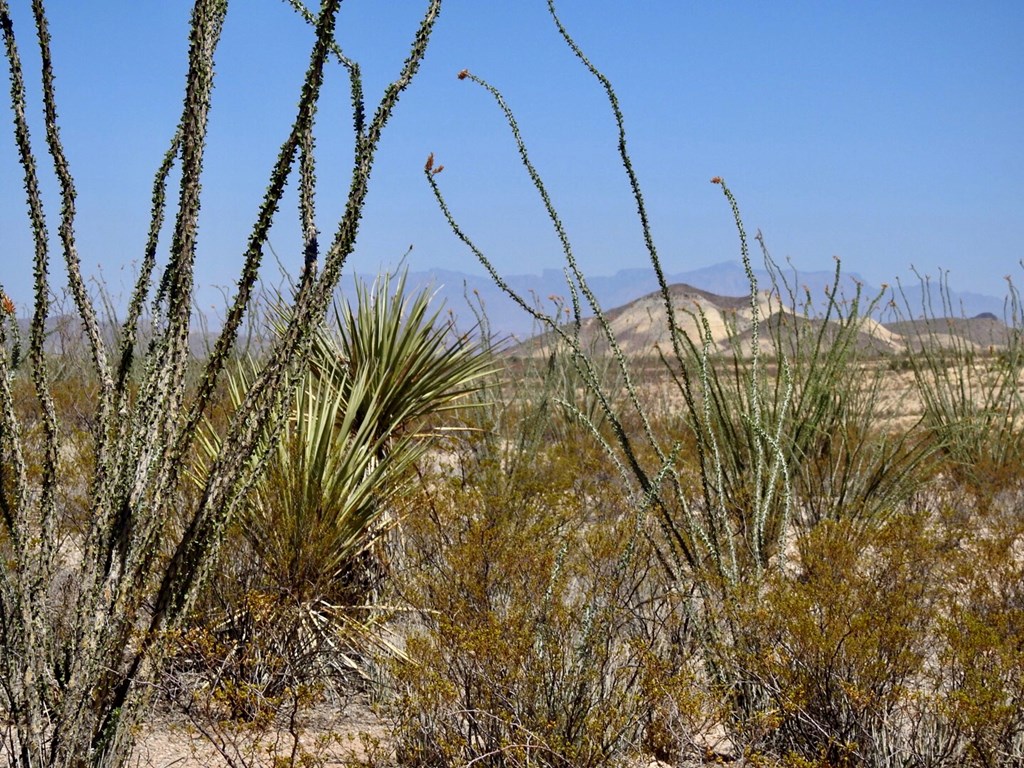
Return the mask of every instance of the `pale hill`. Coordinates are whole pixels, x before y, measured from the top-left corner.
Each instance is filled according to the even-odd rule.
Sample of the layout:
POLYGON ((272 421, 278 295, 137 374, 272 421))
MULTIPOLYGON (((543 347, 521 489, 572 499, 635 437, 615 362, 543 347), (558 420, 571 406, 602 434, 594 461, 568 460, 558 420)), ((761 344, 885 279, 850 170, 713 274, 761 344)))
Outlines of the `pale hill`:
MULTIPOLYGON (((854 343, 859 351, 874 355, 892 355, 920 349, 925 343, 945 347, 955 344, 982 351, 1005 348, 1013 331, 993 315, 987 313, 974 318, 946 318, 904 321, 883 324, 872 318, 863 318, 861 328, 854 343)), ((710 352, 720 353, 736 347, 744 354, 750 354, 753 321, 750 296, 721 296, 683 283, 669 287, 677 327, 699 346, 703 336, 702 327, 706 327, 710 336, 710 352)), ((654 291, 605 313, 606 319, 622 351, 629 356, 655 355, 659 348, 667 351, 671 343, 662 294, 654 291)), ((839 328, 835 323, 795 314, 771 292, 761 292, 757 303, 763 352, 771 348, 769 337, 781 338, 786 348, 791 348, 798 329, 805 338, 822 333, 826 344, 831 342, 839 328)), ((581 336, 584 347, 596 353, 605 351, 607 344, 595 318, 586 318, 581 325, 581 336)), ((551 334, 541 334, 511 348, 508 354, 526 356, 542 355, 550 348, 551 334)))
MULTIPOLYGON (((808 318, 786 311, 776 313, 761 321, 760 332, 762 339, 768 336, 783 339, 787 349, 792 351, 795 338, 795 333, 798 329, 805 340, 822 334, 823 344, 827 345, 833 342, 839 330, 839 325, 816 318, 808 318)), ((853 343, 857 351, 874 355, 883 355, 898 354, 907 348, 902 337, 886 328, 872 318, 864 318, 861 331, 857 335, 853 343)), ((747 330, 740 334, 736 340, 745 354, 749 354, 751 331, 747 330)), ((762 352, 772 349, 773 344, 762 340, 762 352)))
MULTIPOLYGON (((699 344, 703 334, 701 328, 706 320, 714 351, 723 351, 728 348, 730 338, 742 337, 752 326, 753 314, 750 297, 732 297, 720 296, 683 283, 668 287, 675 314, 676 324, 681 331, 699 344)), ((671 342, 662 293, 654 292, 605 313, 606 318, 622 351, 628 355, 653 355, 658 347, 669 349, 671 342)), ((602 332, 596 319, 588 318, 582 322, 581 331, 584 346, 600 352, 605 345, 602 332)), ((516 346, 510 353, 529 356, 543 353, 550 338, 545 333, 516 346)), ((780 311, 779 302, 766 292, 759 295, 758 312, 763 319, 780 311)))

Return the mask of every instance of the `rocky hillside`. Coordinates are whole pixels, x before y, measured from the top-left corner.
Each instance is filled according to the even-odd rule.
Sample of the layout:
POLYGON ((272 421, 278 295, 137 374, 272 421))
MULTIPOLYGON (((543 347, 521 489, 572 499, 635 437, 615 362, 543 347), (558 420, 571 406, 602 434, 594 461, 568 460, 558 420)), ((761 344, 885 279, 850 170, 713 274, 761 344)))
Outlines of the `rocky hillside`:
MULTIPOLYGON (((898 354, 921 348, 923 344, 958 345, 980 351, 999 350, 1008 344, 1012 330, 990 312, 971 318, 942 318, 881 323, 872 318, 863 318, 857 344, 862 350, 881 355, 898 354)), ((674 284, 669 289, 678 327, 699 345, 702 335, 702 325, 709 332, 712 352, 724 352, 737 345, 745 354, 749 353, 753 326, 753 310, 749 296, 722 296, 684 284, 674 284)), ((634 357, 655 354, 658 347, 667 348, 671 342, 661 292, 654 292, 606 312, 606 318, 623 352, 634 357)), ((797 314, 774 294, 762 291, 758 296, 757 308, 761 338, 776 336, 788 343, 797 329, 818 333, 826 321, 797 314)), ((600 352, 605 345, 600 327, 594 318, 583 320, 581 331, 585 346, 600 352)), ((545 333, 513 347, 509 354, 525 356, 544 354, 551 340, 545 333)))

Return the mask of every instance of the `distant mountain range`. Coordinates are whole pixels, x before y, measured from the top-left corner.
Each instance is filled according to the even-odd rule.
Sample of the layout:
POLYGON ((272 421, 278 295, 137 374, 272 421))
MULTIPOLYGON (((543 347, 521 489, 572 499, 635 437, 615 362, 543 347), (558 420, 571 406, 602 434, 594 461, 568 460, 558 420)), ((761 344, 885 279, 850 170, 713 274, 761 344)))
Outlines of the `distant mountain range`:
MULTIPOLYGON (((453 314, 460 330, 471 330, 482 313, 495 337, 523 341, 543 330, 487 276, 433 269, 408 273, 409 288, 428 288, 435 292, 435 301, 453 314)), ((853 273, 841 277, 840 297, 852 298, 860 284, 862 296, 869 300, 882 294, 872 317, 899 337, 914 331, 913 322, 921 319, 926 301, 930 301, 929 317, 949 316, 959 322, 982 315, 998 321, 1004 317, 1004 299, 995 297, 950 290, 944 300, 935 284, 930 284, 928 294, 920 284, 904 286, 902 294, 869 285, 853 273)), ((658 313, 663 311, 657 283, 653 268, 621 270, 610 276, 590 276, 587 281, 603 310, 617 322, 617 331, 636 344, 656 343, 665 329, 656 329, 658 313)), ((688 321, 685 310, 699 304, 717 318, 725 310, 749 314, 750 284, 740 262, 726 262, 696 270, 665 274, 684 327, 688 321)), ((552 313, 558 303, 567 307, 570 295, 563 272, 547 269, 540 274, 505 276, 506 283, 532 304, 552 313)), ((799 299, 809 294, 816 311, 823 311, 835 273, 818 271, 795 274, 790 270, 775 276, 785 304, 792 289, 799 299)), ((83 340, 79 321, 69 316, 52 317, 48 324, 48 349, 60 353, 65 343, 75 345, 83 340)), ((216 321, 207 328, 197 325, 189 343, 197 354, 203 354, 216 328, 216 321)), ((973 322, 952 333, 969 337, 999 335, 1002 322, 982 329, 983 323, 973 322)), ((342 278, 341 297, 353 298, 356 275, 347 272, 342 278)), ((773 285, 772 276, 763 269, 754 271, 760 292, 773 285)), ((879 341, 885 336, 874 333, 872 344, 894 349, 902 345, 879 341)), ((104 335, 110 343, 115 330, 104 322, 104 335)), ((23 341, 27 348, 27 318, 21 318, 23 341)), ((767 304, 760 310, 763 318, 772 316, 767 304)), ((358 278, 372 280, 372 276, 359 274, 358 278)))
MULTIPOLYGON (((489 277, 453 271, 434 269, 409 273, 409 285, 434 288, 436 295, 456 316, 460 327, 469 328, 475 321, 474 308, 483 308, 492 331, 499 336, 514 336, 521 341, 537 333, 532 318, 503 293, 489 277)), ((927 294, 920 284, 903 286, 903 295, 887 289, 874 314, 880 322, 917 319, 922 316, 926 298, 930 292, 930 316, 973 317, 986 312, 1002 319, 1004 312, 1004 298, 950 290, 947 309, 937 285, 932 283, 927 294), (898 307, 898 313, 890 306, 893 299, 898 307)), ((680 284, 724 298, 746 297, 749 303, 750 285, 742 266, 739 262, 726 262, 695 270, 666 274, 668 285, 680 284)), ((613 275, 587 277, 590 287, 604 311, 626 305, 659 289, 653 268, 620 270, 613 275)), ((559 270, 545 270, 539 275, 510 275, 505 278, 508 284, 533 304, 551 312, 556 299, 568 305, 569 293, 564 274, 559 270)), ((817 309, 824 309, 827 289, 834 281, 834 272, 821 271, 794 273, 790 270, 781 275, 800 298, 808 291, 817 309)), ((841 296, 852 297, 859 282, 864 297, 871 299, 882 293, 882 288, 865 283, 855 272, 843 276, 840 283, 841 296)), ((760 290, 772 286, 771 275, 764 269, 754 271, 760 290)), ((351 295, 352 276, 347 274, 342 283, 343 295, 351 295)))

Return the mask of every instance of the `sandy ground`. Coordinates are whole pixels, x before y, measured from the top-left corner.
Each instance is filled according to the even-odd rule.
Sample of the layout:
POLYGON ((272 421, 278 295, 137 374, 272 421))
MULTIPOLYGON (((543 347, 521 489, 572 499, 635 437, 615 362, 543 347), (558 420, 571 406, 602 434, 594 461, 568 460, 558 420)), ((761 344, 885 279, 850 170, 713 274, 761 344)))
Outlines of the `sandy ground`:
MULTIPOLYGON (((221 743, 216 744, 198 732, 197 728, 184 720, 165 715, 155 719, 142 730, 129 764, 133 768, 216 768, 235 766, 274 768, 274 757, 287 757, 291 752, 293 742, 286 729, 268 731, 257 743, 245 732, 213 726, 209 730, 221 743)), ((342 714, 325 708, 312 714, 302 736, 302 746, 321 761, 315 765, 335 766, 379 765, 390 761, 392 754, 387 745, 388 729, 364 702, 348 705, 342 714)))

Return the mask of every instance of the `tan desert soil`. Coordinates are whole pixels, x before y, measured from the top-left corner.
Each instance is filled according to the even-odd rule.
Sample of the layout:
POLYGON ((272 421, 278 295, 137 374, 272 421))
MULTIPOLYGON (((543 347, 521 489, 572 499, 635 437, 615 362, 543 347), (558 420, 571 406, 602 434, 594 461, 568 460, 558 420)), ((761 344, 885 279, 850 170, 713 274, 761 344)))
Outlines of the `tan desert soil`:
MULTIPOLYGON (((323 766, 351 766, 369 764, 371 756, 367 750, 367 743, 376 743, 388 762, 391 754, 388 748, 388 727, 363 703, 349 704, 341 714, 325 707, 312 715, 302 735, 302 743, 324 759, 323 766)), ((167 715, 155 717, 143 728, 129 763, 132 768, 227 768, 230 764, 214 745, 185 720, 167 715)), ((238 765, 272 768, 273 762, 268 754, 269 738, 249 761, 237 761, 238 765)), ((292 743, 284 730, 269 735, 280 740, 278 748, 280 756, 287 755, 292 743)), ((236 737, 232 746, 246 747, 243 737, 236 737)), ((381 755, 379 751, 375 756, 378 765, 381 755)))

